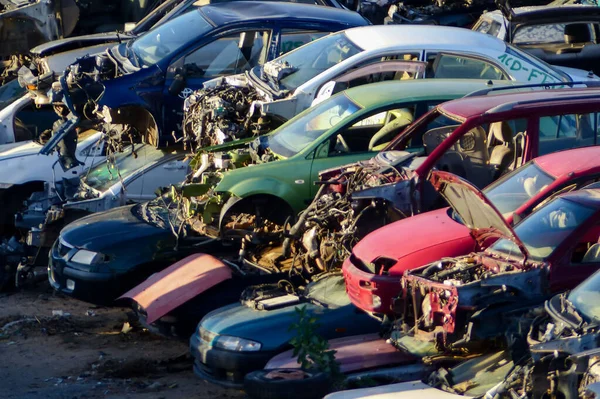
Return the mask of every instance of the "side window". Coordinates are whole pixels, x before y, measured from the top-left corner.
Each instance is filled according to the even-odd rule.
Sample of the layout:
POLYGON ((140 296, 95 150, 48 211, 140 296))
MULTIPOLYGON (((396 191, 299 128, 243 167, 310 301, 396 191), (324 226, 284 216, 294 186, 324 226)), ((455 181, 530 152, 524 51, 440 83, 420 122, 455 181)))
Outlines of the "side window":
POLYGON ((300 30, 282 29, 280 37, 280 55, 288 52, 303 45, 315 40, 328 34, 330 32, 310 31, 304 30, 300 30))
POLYGON ((507 78, 501 69, 490 62, 476 58, 469 57, 451 54, 439 54, 433 65, 433 78, 447 78, 452 79, 456 78, 469 79, 479 79, 506 80, 507 78))
POLYGON ((572 250, 571 261, 572 264, 579 264, 600 263, 600 245, 599 241, 600 237, 600 224, 595 224, 582 234, 578 242, 572 250))
POLYGON ((414 119, 415 107, 410 107, 394 109, 368 116, 343 129, 335 136, 330 138, 330 145, 329 156, 341 155, 371 151, 379 151, 384 147, 405 128, 411 124, 414 119))
POLYGON ((184 68, 186 77, 213 77, 240 73, 264 62, 268 46, 270 33, 269 31, 247 31, 220 38, 197 49, 184 58, 184 68))
POLYGON ((185 179, 188 172, 188 162, 180 160, 174 160, 157 165, 126 185, 128 199, 136 201, 153 198, 157 189, 161 187, 166 187, 181 182, 185 179))
POLYGON ((571 114, 567 115, 548 116, 540 118, 539 125, 539 134, 538 155, 543 155, 562 150, 587 146, 595 144, 597 135, 597 115, 591 114, 571 114))

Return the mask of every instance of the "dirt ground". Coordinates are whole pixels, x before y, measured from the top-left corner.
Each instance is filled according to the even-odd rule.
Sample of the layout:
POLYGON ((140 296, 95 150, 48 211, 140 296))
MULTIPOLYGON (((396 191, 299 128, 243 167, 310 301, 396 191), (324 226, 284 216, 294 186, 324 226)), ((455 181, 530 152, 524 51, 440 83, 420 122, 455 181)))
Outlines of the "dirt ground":
POLYGON ((244 397, 243 392, 225 389, 199 379, 192 373, 192 362, 188 354, 187 343, 157 337, 129 322, 131 316, 127 308, 100 308, 56 294, 44 283, 32 290, 0 295, 0 398, 50 398, 54 399, 95 398, 132 398, 136 399, 159 398, 212 398, 231 399, 244 397))

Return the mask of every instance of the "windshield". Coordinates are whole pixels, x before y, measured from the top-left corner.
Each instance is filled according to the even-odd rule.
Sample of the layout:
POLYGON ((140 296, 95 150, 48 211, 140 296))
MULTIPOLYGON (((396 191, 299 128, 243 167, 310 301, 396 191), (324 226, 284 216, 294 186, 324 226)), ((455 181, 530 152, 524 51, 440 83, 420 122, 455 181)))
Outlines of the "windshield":
POLYGON ((326 36, 299 48, 271 62, 278 64, 285 64, 289 71, 287 75, 277 81, 277 77, 268 77, 276 81, 279 90, 294 90, 298 87, 324 71, 341 62, 362 51, 361 49, 348 39, 344 33, 340 32, 326 36))
MULTIPOLYGON (((193 11, 184 14, 153 29, 136 39, 128 43, 128 50, 134 54, 136 59, 142 64, 148 66, 158 63, 175 53, 183 47, 198 40, 205 34, 210 31, 212 27, 203 17, 199 11, 193 11)), ((133 59, 133 64, 138 64, 133 59)))
POLYGON ((353 102, 344 94, 340 94, 313 107, 302 113, 279 128, 273 135, 268 137, 268 145, 273 152, 284 157, 290 157, 300 152, 326 131, 336 126, 342 121, 362 108, 353 102))
POLYGON ((0 110, 3 109, 11 104, 15 101, 23 96, 27 93, 27 89, 20 86, 17 79, 15 79, 10 82, 5 84, 0 87, 0 110))
POLYGON ((307 298, 315 300, 320 303, 330 307, 339 307, 349 305, 350 301, 348 295, 346 294, 345 281, 343 275, 332 275, 311 283, 306 287, 305 294, 307 298))
MULTIPOLYGON (((186 0, 182 1, 178 0, 167 0, 137 23, 132 30, 132 33, 139 35, 164 22, 172 16, 165 18, 177 7, 178 11, 182 8, 186 8, 195 0, 186 0)), ((177 10, 173 12, 177 14, 177 10)))
MULTIPOLYGON (((550 256, 562 241, 567 237, 595 211, 576 202, 558 197, 519 223, 514 229, 516 234, 526 247, 531 259, 536 260, 543 260, 550 256)), ((490 251, 507 255, 519 255, 520 251, 514 242, 506 239, 501 239, 490 247, 490 251)))
POLYGON ((84 184, 102 193, 121 180, 129 176, 139 169, 145 166, 155 162, 165 157, 165 152, 161 151, 150 145, 143 144, 135 146, 135 153, 132 152, 131 146, 129 146, 122 152, 115 153, 113 162, 105 162, 91 168, 89 172, 83 179, 84 184))
POLYGON ((533 161, 526 165, 512 172, 488 187, 483 191, 486 196, 505 218, 509 217, 518 208, 552 183, 554 179, 541 170, 533 161))
POLYGON ((569 293, 567 298, 575 307, 577 311, 590 320, 600 321, 600 272, 596 272, 580 284, 569 293))

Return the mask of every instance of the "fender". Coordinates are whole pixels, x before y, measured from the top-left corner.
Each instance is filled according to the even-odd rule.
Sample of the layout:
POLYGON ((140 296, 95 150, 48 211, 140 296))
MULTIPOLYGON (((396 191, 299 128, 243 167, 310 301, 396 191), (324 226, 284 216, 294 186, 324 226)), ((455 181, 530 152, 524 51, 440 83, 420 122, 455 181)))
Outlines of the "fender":
POLYGON ((297 213, 305 208, 304 198, 299 198, 290 185, 283 181, 269 177, 257 177, 253 178, 247 179, 231 186, 228 190, 232 195, 243 199, 255 195, 270 195, 278 198, 290 205, 294 213, 297 213))

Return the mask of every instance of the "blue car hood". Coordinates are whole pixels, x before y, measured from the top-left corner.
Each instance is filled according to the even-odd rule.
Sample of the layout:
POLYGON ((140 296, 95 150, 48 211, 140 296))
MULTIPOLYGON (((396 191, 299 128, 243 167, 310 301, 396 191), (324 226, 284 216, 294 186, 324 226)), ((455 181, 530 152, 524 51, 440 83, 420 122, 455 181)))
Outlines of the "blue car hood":
MULTIPOLYGON (((136 205, 129 205, 116 208, 103 212, 95 213, 77 220, 66 226, 61 232, 61 238, 73 246, 97 251, 101 249, 121 246, 124 242, 131 241, 139 242, 141 246, 145 245, 145 241, 152 238, 155 240, 162 237, 170 237, 172 234, 169 230, 156 227, 138 218, 134 213, 136 205)), ((135 247, 130 249, 135 251, 135 247)))
POLYGON ((267 311, 253 309, 241 304, 232 304, 211 312, 202 319, 200 326, 214 333, 239 337, 261 342, 263 351, 276 350, 282 350, 286 348, 290 339, 296 335, 296 331, 290 331, 288 327, 299 319, 295 308, 305 306, 308 313, 315 316, 318 320, 318 325, 317 333, 327 339, 337 338, 352 335, 378 331, 380 323, 359 310, 350 304, 336 308, 326 308, 316 304, 305 302, 267 311))

